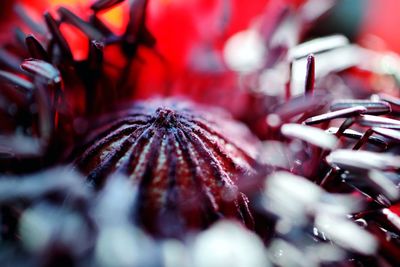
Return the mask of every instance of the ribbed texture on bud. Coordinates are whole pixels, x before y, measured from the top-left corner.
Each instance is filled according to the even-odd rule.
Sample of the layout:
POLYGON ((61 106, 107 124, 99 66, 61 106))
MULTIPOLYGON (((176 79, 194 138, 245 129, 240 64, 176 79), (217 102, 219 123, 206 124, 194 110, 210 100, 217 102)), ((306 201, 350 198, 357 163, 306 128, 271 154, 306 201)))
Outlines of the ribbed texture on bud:
POLYGON ((92 132, 86 150, 76 159, 76 164, 87 176, 90 183, 99 189, 110 174, 118 172, 126 175, 138 189, 137 207, 134 212, 139 223, 154 234, 164 236, 178 236, 191 229, 202 229, 221 217, 237 218, 249 227, 253 226, 252 216, 248 207, 248 199, 237 187, 240 179, 244 179, 255 172, 254 168, 257 149, 259 144, 256 138, 252 136, 247 128, 219 110, 209 109, 182 101, 166 100, 152 100, 138 103, 126 111, 114 115, 101 122, 102 126, 92 132))

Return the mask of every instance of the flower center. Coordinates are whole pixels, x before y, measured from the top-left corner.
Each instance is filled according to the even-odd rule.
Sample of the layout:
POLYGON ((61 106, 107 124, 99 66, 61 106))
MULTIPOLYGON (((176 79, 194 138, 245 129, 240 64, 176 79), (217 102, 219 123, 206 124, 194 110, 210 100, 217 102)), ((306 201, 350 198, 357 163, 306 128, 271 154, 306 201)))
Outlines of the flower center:
POLYGON ((154 116, 154 124, 158 126, 158 127, 171 128, 176 127, 177 120, 175 111, 165 107, 161 108, 159 108, 156 110, 156 114, 154 116))

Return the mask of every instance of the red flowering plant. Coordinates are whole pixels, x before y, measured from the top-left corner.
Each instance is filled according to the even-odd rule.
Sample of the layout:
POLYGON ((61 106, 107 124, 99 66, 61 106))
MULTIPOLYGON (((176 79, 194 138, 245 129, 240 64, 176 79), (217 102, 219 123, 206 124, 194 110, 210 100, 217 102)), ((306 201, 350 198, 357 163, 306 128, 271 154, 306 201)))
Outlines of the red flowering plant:
POLYGON ((354 44, 341 35, 311 38, 313 24, 334 5, 336 1, 261 0, 253 2, 217 0, 174 1, 170 0, 24 1, 6 1, 2 10, 0 62, 0 262, 6 266, 235 266, 393 266, 399 265, 399 177, 400 159, 398 155, 400 101, 397 97, 399 60, 396 55, 365 44, 354 44))

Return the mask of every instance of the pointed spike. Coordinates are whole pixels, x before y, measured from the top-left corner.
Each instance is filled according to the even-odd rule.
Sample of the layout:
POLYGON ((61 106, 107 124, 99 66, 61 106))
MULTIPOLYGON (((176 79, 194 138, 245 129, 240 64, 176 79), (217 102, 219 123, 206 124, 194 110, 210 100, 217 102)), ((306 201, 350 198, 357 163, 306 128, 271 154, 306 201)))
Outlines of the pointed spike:
POLYGON ((367 108, 366 114, 380 115, 389 113, 391 112, 391 108, 390 104, 384 101, 358 100, 360 99, 344 99, 342 100, 338 100, 332 103, 330 107, 331 112, 332 111, 337 111, 337 110, 349 108, 357 106, 362 106, 367 108))
POLYGON ((62 34, 57 23, 53 17, 48 11, 44 15, 45 20, 50 32, 51 32, 52 36, 57 44, 59 46, 62 53, 66 58, 67 59, 72 61, 73 60, 73 56, 70 48, 66 40, 62 34))
POLYGON ((400 98, 390 95, 386 94, 381 93, 383 94, 379 94, 379 99, 380 99, 394 105, 399 106, 400 106, 400 98))
POLYGON ((400 129, 400 120, 393 119, 389 118, 376 116, 370 115, 362 115, 358 118, 357 119, 357 123, 361 125, 361 126, 374 127, 381 128, 396 129, 400 129))
POLYGON ((295 60, 298 60, 307 57, 311 53, 315 55, 320 54, 347 46, 349 44, 349 40, 345 37, 341 35, 333 35, 335 36, 324 37, 318 38, 301 44, 291 49, 289 57, 295 60))
POLYGON ((336 147, 337 143, 337 137, 330 135, 324 131, 320 129, 309 126, 292 123, 288 123, 290 124, 285 124, 281 127, 281 131, 284 136, 291 138, 296 138, 321 148, 328 150, 332 150, 336 147))
POLYGON ((26 70, 26 71, 35 75, 38 77, 42 77, 46 80, 47 84, 59 87, 61 83, 61 75, 57 68, 56 68, 52 65, 44 61, 40 60, 32 59, 28 59, 30 60, 25 60, 21 65, 22 69, 26 70))
POLYGON ((352 187, 378 204, 379 206, 388 207, 392 204, 391 198, 382 186, 379 180, 375 181, 377 177, 370 176, 369 174, 380 171, 375 170, 371 170, 367 171, 368 170, 361 171, 364 175, 360 175, 360 170, 350 172, 342 173, 341 178, 344 182, 352 187))
POLYGON ((98 0, 92 4, 90 8, 94 11, 97 12, 105 10, 113 7, 119 4, 120 3, 124 2, 126 0, 98 0))
POLYGON ((374 133, 372 129, 368 129, 362 136, 355 145, 354 144, 353 150, 359 150, 363 145, 367 143, 371 135, 374 133))
POLYGON ((307 68, 305 86, 305 93, 308 94, 312 95, 314 93, 315 81, 315 58, 313 54, 310 54, 307 58, 307 68))
POLYGON ((104 55, 103 54, 104 44, 101 42, 95 41, 91 41, 89 51, 88 64, 89 62, 89 68, 93 70, 95 69, 99 69, 102 65, 104 55))
POLYGON ((26 35, 24 31, 19 27, 16 27, 14 30, 14 35, 18 45, 22 46, 21 47, 25 48, 25 43, 26 35))
POLYGON ((358 150, 358 151, 342 149, 338 149, 330 153, 330 154, 326 159, 329 164, 346 170, 359 171, 371 170, 375 169, 378 170, 391 171, 400 169, 400 157, 387 153, 381 153, 365 151, 358 150))
POLYGON ((400 141, 400 131, 396 130, 387 129, 383 128, 375 127, 371 129, 376 133, 385 137, 393 139, 397 141, 400 141))
POLYGON ((375 188, 379 189, 380 192, 390 200, 392 201, 394 200, 398 200, 400 196, 400 192, 398 189, 396 184, 391 180, 389 176, 387 176, 385 172, 381 172, 376 170, 373 170, 369 172, 368 176, 371 181, 376 185, 375 188))
POLYGON ((156 43, 156 39, 148 29, 145 25, 143 28, 142 37, 142 43, 148 47, 153 47, 156 43))
POLYGON ((292 83, 293 75, 293 61, 290 61, 289 65, 288 74, 287 80, 285 86, 285 100, 288 101, 290 100, 291 96, 292 83))
POLYGON ((90 22, 93 26, 94 27, 103 34, 103 36, 109 37, 107 36, 112 36, 113 34, 112 30, 106 25, 105 25, 101 19, 96 16, 96 14, 93 14, 89 19, 90 22))
POLYGON ((392 109, 392 112, 398 114, 400 113, 400 98, 387 94, 381 93, 377 95, 377 99, 380 100, 384 101, 389 103, 392 109))
POLYGON ((83 32, 89 39, 94 40, 99 40, 103 39, 103 37, 102 33, 98 31, 98 30, 88 23, 83 20, 68 9, 64 7, 59 7, 58 12, 64 21, 74 26, 83 32))
POLYGON ((357 107, 353 107, 335 111, 326 113, 324 114, 309 118, 304 122, 307 125, 311 125, 320 123, 332 120, 332 119, 341 118, 345 118, 357 116, 367 111, 367 108, 366 108, 362 106, 355 106, 357 107))
POLYGON ((21 4, 15 4, 14 8, 14 12, 18 15, 29 28, 38 33, 42 34, 46 34, 46 30, 45 26, 40 23, 39 23, 29 15, 27 9, 21 4))
POLYGON ((54 114, 53 110, 51 106, 51 101, 47 92, 47 88, 43 86, 44 85, 40 83, 36 83, 36 90, 34 90, 36 103, 38 108, 39 120, 39 125, 40 137, 44 142, 48 142, 54 129, 55 123, 54 118, 54 114))
POLYGON ((41 44, 33 35, 30 35, 26 37, 25 42, 29 52, 32 58, 33 58, 49 62, 49 56, 46 51, 41 44))
POLYGON ((340 138, 340 136, 342 136, 346 129, 348 129, 355 121, 356 120, 352 117, 348 118, 340 125, 340 126, 335 135, 336 137, 340 138))
POLYGON ((25 93, 29 93, 34 89, 34 85, 30 82, 24 79, 23 79, 16 75, 15 74, 0 70, 0 79, 5 81, 11 83, 11 84, 23 89, 25 93))
MULTIPOLYGON (((363 134, 359 132, 352 129, 346 129, 342 134, 343 137, 354 139, 358 140, 362 138, 363 134)), ((382 138, 374 136, 370 136, 368 140, 368 144, 369 143, 376 146, 386 148, 388 145, 386 141, 382 138)), ((336 135, 339 130, 340 129, 336 127, 332 127, 327 130, 326 131, 326 132, 331 134, 336 135)))
POLYGON ((130 8, 130 16, 128 24, 124 36, 125 34, 125 39, 127 43, 132 44, 138 43, 138 39, 141 32, 145 26, 145 22, 146 10, 148 2, 147 0, 135 0, 137 1, 132 1, 130 8))
POLYGON ((88 71, 84 74, 87 82, 86 99, 87 99, 86 104, 87 113, 91 113, 98 108, 92 100, 96 98, 96 92, 99 87, 101 83, 101 79, 98 78, 102 75, 103 61, 103 57, 104 57, 103 53, 104 43, 96 41, 91 41, 89 50, 88 61, 88 71))
POLYGON ((20 65, 20 59, 16 56, 8 51, 4 49, 0 48, 0 64, 3 64, 14 71, 21 72, 19 65, 20 65))
POLYGON ((312 97, 308 96, 303 96, 294 98, 280 106, 276 110, 276 114, 284 121, 288 121, 295 116, 297 116, 305 112, 310 112, 310 113, 318 111, 324 108, 328 103, 327 96, 323 95, 315 95, 312 97))

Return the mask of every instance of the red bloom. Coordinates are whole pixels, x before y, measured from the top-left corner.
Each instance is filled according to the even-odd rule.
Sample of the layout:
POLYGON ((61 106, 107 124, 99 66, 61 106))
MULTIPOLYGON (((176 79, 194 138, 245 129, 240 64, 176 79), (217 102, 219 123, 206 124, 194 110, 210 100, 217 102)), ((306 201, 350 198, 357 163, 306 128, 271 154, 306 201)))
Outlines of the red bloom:
MULTIPOLYGON (((145 98, 156 95, 186 95, 199 101, 221 105, 236 114, 241 114, 246 107, 247 97, 237 86, 239 77, 237 73, 230 71, 226 66, 222 53, 226 41, 234 34, 254 24, 270 5, 280 5, 295 8, 305 1, 281 0, 277 1, 261 0, 246 2, 238 0, 232 1, 214 0, 176 1, 154 0, 149 2, 146 11, 146 25, 148 32, 156 39, 155 50, 150 50, 144 47, 138 47, 139 58, 132 63, 126 78, 127 91, 134 92, 134 98, 145 98), (225 98, 226 95, 231 95, 229 99, 225 98)), ((90 5, 79 1, 53 0, 32 1, 22 0, 22 5, 40 14, 47 10, 56 15, 57 8, 61 5, 68 7, 84 19, 88 19, 89 15, 88 11, 90 5)), ((127 5, 129 1, 123 1, 119 6, 99 12, 98 17, 117 34, 122 34, 126 28, 129 17, 127 5)), ((89 49, 87 36, 75 27, 68 24, 62 24, 60 28, 70 46, 75 59, 80 60, 86 58, 89 49)), ((127 63, 124 56, 119 49, 109 45, 104 51, 106 64, 116 66, 121 69, 107 68, 110 75, 120 73, 127 63)))

